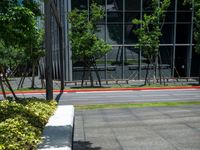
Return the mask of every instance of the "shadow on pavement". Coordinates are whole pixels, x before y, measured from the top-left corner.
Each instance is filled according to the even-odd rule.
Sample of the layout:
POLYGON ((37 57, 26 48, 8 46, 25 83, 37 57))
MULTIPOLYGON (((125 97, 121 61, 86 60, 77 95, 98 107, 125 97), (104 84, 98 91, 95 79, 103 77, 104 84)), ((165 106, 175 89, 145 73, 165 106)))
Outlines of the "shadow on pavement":
POLYGON ((56 100, 58 103, 60 99, 63 94, 63 92, 61 92, 56 96, 55 100, 56 100))
POLYGON ((48 126, 44 128, 46 129, 44 129, 42 137, 43 141, 40 145, 39 143, 39 149, 43 149, 54 148, 72 147, 72 142, 71 144, 72 138, 72 126, 68 125, 66 126, 48 126))
POLYGON ((92 143, 88 141, 74 141, 73 144, 73 150, 101 150, 101 147, 92 147, 92 143))

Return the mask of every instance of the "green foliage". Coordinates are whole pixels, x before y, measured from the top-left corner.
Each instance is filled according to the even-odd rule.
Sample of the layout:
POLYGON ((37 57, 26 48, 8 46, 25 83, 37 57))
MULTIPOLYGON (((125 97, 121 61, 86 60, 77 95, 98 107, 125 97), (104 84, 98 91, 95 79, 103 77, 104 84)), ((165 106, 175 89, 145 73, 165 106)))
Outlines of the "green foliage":
POLYGON ((77 110, 78 109, 81 110, 85 110, 102 109, 111 109, 128 108, 135 108, 152 107, 169 107, 189 105, 200 105, 200 102, 198 101, 187 101, 189 102, 185 101, 186 102, 182 101, 178 101, 180 102, 153 102, 137 103, 131 103, 115 104, 104 104, 88 105, 79 105, 75 106, 77 110))
POLYGON ((194 24, 195 24, 194 31, 194 38, 196 42, 195 48, 196 52, 200 54, 200 1, 196 1, 195 6, 195 13, 194 11, 195 14, 194 19, 195 17, 194 24))
POLYGON ((45 101, 44 99, 30 98, 28 99, 21 99, 18 103, 14 101, 7 101, 9 100, 0 101, 0 149, 4 150, 11 149, 16 150, 20 149, 24 150, 31 149, 36 149, 37 145, 40 141, 41 140, 40 138, 42 130, 46 123, 47 123, 48 119, 54 111, 56 107, 56 102, 54 101, 45 101))
POLYGON ((28 9, 24 7, 20 7, 16 6, 11 8, 4 14, 0 14, 0 29, 1 27, 0 33, 0 37, 1 41, 3 41, 5 47, 11 47, 9 46, 18 47, 24 47, 25 44, 30 40, 30 36, 33 32, 33 36, 35 35, 36 21, 34 17, 34 14, 28 9))
POLYGON ((0 65, 7 66, 12 66, 14 68, 18 65, 16 64, 20 64, 21 62, 21 58, 25 57, 24 50, 24 49, 9 47, 4 47, 1 41, 0 42, 0 65))
POLYGON ((145 14, 144 13, 144 18, 143 20, 135 19, 131 22, 133 22, 133 24, 140 25, 140 28, 135 29, 134 32, 138 37, 138 43, 136 46, 137 48, 141 48, 143 51, 144 56, 148 59, 148 61, 152 62, 158 54, 159 50, 160 37, 162 36, 161 29, 161 21, 164 17, 164 12, 166 11, 170 4, 170 0, 164 0, 161 4, 159 0, 152 0, 152 5, 153 13, 149 15, 145 14))
POLYGON ((19 116, 15 117, 17 118, 8 119, 4 122, 1 122, 0 125, 0 149, 4 150, 2 149, 8 150, 6 149, 14 150, 23 149, 21 150, 36 149, 37 144, 39 141, 39 136, 37 136, 41 134, 41 131, 38 129, 32 126, 23 118, 19 116))
POLYGON ((1 0, 0 3, 0 13, 4 13, 8 11, 8 9, 17 5, 17 0, 1 0))
POLYGON ((95 34, 97 30, 96 26, 96 22, 103 18, 104 14, 103 12, 103 8, 94 4, 92 4, 90 8, 91 9, 91 13, 89 15, 89 19, 88 17, 88 13, 86 10, 82 10, 74 9, 69 15, 69 22, 71 23, 70 36, 71 43, 72 47, 73 60, 85 60, 96 59, 100 58, 108 52, 111 48, 108 44, 106 44, 103 40, 98 38, 95 34))
POLYGON ((195 45, 195 51, 200 54, 200 0, 184 0, 183 6, 184 5, 188 4, 193 5, 194 11, 194 38, 196 42, 195 45))
POLYGON ((36 16, 41 16, 42 15, 41 12, 40 8, 38 7, 40 7, 39 3, 34 0, 25 0, 21 3, 23 3, 23 6, 31 10, 35 15, 36 16))

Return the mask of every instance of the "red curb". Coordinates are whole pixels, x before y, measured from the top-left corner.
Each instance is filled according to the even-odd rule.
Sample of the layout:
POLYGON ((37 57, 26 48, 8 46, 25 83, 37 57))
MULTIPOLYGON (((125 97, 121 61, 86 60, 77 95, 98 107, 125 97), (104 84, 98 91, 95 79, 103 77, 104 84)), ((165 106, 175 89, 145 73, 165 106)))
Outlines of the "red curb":
MULTIPOLYGON (((165 87, 145 88, 143 87, 139 88, 107 88, 91 89, 85 89, 69 90, 71 89, 67 90, 53 90, 54 93, 66 92, 70 93, 79 92, 93 92, 110 91, 139 91, 156 90, 154 91, 159 90, 168 90, 185 89, 200 89, 200 86, 180 86, 176 87, 165 87)), ((15 94, 45 94, 46 92, 46 90, 35 90, 31 91, 16 91, 15 94)), ((11 92, 6 92, 6 94, 11 94, 11 92)), ((0 92, 1 95, 4 93, 0 92)))

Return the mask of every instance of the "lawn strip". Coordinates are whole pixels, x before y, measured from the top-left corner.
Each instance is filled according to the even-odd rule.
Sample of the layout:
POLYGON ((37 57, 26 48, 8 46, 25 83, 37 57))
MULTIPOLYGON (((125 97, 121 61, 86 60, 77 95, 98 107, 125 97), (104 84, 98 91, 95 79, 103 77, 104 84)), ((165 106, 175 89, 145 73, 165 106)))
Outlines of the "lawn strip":
POLYGON ((180 102, 153 102, 137 103, 131 103, 115 104, 103 104, 87 105, 75 105, 75 108, 79 110, 83 110, 88 109, 86 110, 90 109, 88 110, 95 109, 107 109, 124 108, 135 108, 152 107, 157 107, 174 106, 191 105, 200 105, 200 101, 192 101, 186 102, 182 101, 180 102))

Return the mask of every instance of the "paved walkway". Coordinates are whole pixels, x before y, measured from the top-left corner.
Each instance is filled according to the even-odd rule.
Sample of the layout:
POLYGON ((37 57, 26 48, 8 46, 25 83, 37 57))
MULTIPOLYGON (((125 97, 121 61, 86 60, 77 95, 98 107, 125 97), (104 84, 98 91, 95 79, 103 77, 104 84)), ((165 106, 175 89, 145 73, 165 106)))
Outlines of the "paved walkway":
POLYGON ((80 110, 76 110, 75 138, 74 141, 74 150, 200 150, 200 106, 180 106, 178 107, 162 107, 140 108, 118 109, 80 110))
MULTIPOLYGON (((111 84, 106 85, 108 84, 102 83, 103 88, 104 87, 109 87, 114 86, 123 87, 136 86, 140 87, 140 86, 144 85, 144 80, 132 80, 128 83, 130 84, 126 84, 125 82, 116 84, 115 82, 111 84)), ((167 82, 166 84, 169 85, 198 85, 198 81, 193 79, 192 79, 188 81, 184 80, 181 80, 178 82, 174 80, 174 81, 167 82)), ((17 78, 11 78, 10 81, 11 86, 12 84, 13 89, 17 89, 19 85, 21 78, 19 77, 17 78)), ((31 87, 31 83, 32 79, 31 77, 26 77, 23 83, 23 88, 29 88, 31 87)), ((35 82, 34 87, 37 88, 41 88, 41 81, 37 75, 35 78, 35 82)), ((54 89, 60 89, 60 82, 58 81, 54 81, 53 84, 54 89)), ((68 85, 67 84, 66 88, 70 87, 80 87, 80 83, 76 86, 74 84, 68 85)), ((90 86, 90 84, 86 85, 89 86, 90 86)), ((7 89, 6 85, 5 88, 7 89)))

